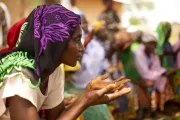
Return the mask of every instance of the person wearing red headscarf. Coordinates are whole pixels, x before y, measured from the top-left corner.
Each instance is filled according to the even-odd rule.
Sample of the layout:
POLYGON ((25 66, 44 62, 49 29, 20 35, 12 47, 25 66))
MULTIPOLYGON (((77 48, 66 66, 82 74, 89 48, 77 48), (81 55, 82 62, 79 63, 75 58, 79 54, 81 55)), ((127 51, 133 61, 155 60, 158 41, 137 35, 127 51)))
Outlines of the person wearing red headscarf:
POLYGON ((15 47, 16 43, 18 39, 21 27, 24 23, 25 22, 25 18, 22 18, 21 20, 17 22, 8 30, 7 35, 7 43, 8 47, 6 48, 0 49, 0 53, 5 51, 10 50, 14 47, 15 47))

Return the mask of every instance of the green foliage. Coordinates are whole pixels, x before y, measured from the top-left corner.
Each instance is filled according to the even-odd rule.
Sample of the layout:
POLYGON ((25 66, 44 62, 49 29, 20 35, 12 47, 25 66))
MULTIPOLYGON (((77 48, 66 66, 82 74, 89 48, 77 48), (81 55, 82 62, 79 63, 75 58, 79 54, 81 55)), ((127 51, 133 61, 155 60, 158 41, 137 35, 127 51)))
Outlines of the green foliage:
POLYGON ((135 25, 139 25, 141 23, 139 18, 132 16, 129 20, 130 24, 135 25))
POLYGON ((136 3, 136 7, 140 10, 144 7, 148 9, 149 10, 150 10, 154 9, 154 5, 153 2, 147 1, 141 1, 136 3))
POLYGON ((137 25, 142 24, 147 22, 146 18, 144 17, 140 18, 133 16, 129 19, 130 24, 133 25, 137 25))

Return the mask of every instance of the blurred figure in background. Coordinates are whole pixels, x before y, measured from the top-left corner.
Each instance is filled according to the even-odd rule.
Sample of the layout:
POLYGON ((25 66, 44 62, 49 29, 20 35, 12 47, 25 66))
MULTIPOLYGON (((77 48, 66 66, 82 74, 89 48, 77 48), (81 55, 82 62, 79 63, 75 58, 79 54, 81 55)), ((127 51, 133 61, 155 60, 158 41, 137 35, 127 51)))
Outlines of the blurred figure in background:
MULTIPOLYGON (((118 67, 120 63, 118 62, 115 64, 114 65, 114 60, 117 59, 116 61, 120 61, 123 63, 122 60, 119 59, 119 54, 122 50, 124 46, 127 46, 126 42, 133 41, 131 40, 132 38, 131 33, 129 33, 123 30, 124 31, 120 31, 116 33, 115 34, 114 39, 111 43, 110 50, 112 51, 108 51, 108 56, 109 60, 113 65, 114 66, 110 66, 114 68, 114 70, 112 74, 114 74, 114 73, 118 67), (116 56, 116 58, 113 57, 116 56)), ((132 110, 129 109, 129 105, 130 101, 132 103, 129 98, 130 97, 124 96, 116 100, 111 102, 109 105, 115 109, 112 111, 114 116, 115 116, 116 119, 122 119, 126 120, 130 119, 130 114, 128 113, 132 110)), ((121 66, 121 69, 118 69, 119 73, 120 71, 122 72, 121 75, 123 75, 124 69, 124 64, 122 68, 121 66)), ((114 78, 115 77, 119 77, 114 75, 113 76, 113 80, 114 78)), ((126 59, 127 62, 130 59, 126 59)), ((132 85, 131 88, 133 88, 132 85)), ((129 83, 128 85, 130 85, 129 83)), ((128 76, 127 77, 128 79, 128 76)))
POLYGON ((90 80, 97 76, 102 74, 109 69, 109 64, 107 59, 106 58, 106 52, 104 48, 103 44, 107 39, 107 32, 105 28, 105 21, 98 21, 94 26, 94 33, 95 33, 92 40, 91 40, 87 46, 81 62, 81 68, 77 71, 73 77, 73 81, 72 82, 75 87, 81 88, 85 88, 85 87, 89 81, 87 80, 90 80), (86 80, 84 79, 85 77, 86 79, 86 80))
MULTIPOLYGON (((157 39, 159 39, 156 37, 158 36, 153 33, 143 33, 142 40, 143 40, 143 44, 140 45, 135 49, 134 54, 134 61, 138 72, 144 81, 151 81, 155 84, 153 85, 159 94, 158 103, 159 101, 159 108, 162 112, 164 109, 164 103, 173 98, 173 92, 171 87, 167 79, 166 73, 167 75, 166 69, 162 67, 161 66, 159 59, 155 52, 157 39)), ((146 90, 147 94, 151 95, 152 87, 147 87, 146 90)), ((147 99, 151 99, 149 95, 147 99)))
MULTIPOLYGON (((139 109, 144 109, 148 104, 147 99, 144 92, 143 88, 140 87, 144 86, 142 87, 146 86, 146 83, 141 80, 141 77, 137 71, 134 62, 134 58, 133 53, 136 48, 142 41, 141 39, 142 35, 142 31, 138 31, 134 33, 130 33, 124 30, 118 31, 120 32, 115 33, 115 37, 113 42, 112 43, 111 47, 111 51, 107 51, 109 52, 108 58, 110 58, 110 62, 112 60, 111 57, 114 51, 118 57, 118 61, 119 59, 122 63, 123 67, 122 69, 126 77, 132 80, 128 85, 132 87, 133 89, 133 91, 128 96, 128 97, 125 96, 120 98, 119 101, 117 100, 119 103, 120 104, 114 106, 117 108, 116 113, 120 114, 119 115, 119 119, 130 119, 135 118, 137 117, 136 112, 139 109), (139 101, 140 103, 140 107, 138 104, 138 99, 140 99, 139 101)), ((144 113, 140 114, 142 115, 146 114, 144 113)), ((139 113, 138 116, 140 116, 139 113)), ((141 118, 142 117, 138 118, 141 119, 141 118)))
POLYGON ((174 54, 172 46, 169 41, 169 40, 171 33, 171 24, 168 22, 163 22, 159 23, 159 24, 157 28, 157 32, 159 37, 158 36, 157 47, 157 52, 160 57, 161 63, 162 66, 169 70, 173 69, 174 67, 175 62, 174 61, 174 54))
POLYGON ((116 12, 113 7, 113 1, 111 0, 102 0, 103 3, 105 7, 105 10, 100 14, 99 19, 100 20, 104 20, 106 23, 106 27, 108 30, 108 40, 112 40, 113 38, 114 33, 118 30, 118 25, 120 22, 120 20, 116 12))
POLYGON ((6 38, 7 30, 9 29, 11 20, 10 18, 10 14, 8 9, 6 5, 2 2, 0 2, 0 48, 5 47, 6 47, 6 38))
POLYGON ((21 28, 21 27, 24 23, 25 22, 25 18, 22 19, 14 24, 8 31, 7 34, 7 43, 8 47, 0 50, 0 52, 7 51, 5 50, 10 50, 14 48, 18 39, 21 28))

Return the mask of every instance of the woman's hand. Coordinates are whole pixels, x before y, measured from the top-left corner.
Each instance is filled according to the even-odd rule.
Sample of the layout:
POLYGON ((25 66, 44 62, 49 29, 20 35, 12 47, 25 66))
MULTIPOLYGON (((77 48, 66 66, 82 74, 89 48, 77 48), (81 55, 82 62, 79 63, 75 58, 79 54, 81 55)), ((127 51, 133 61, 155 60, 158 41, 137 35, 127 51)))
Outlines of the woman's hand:
POLYGON ((57 120, 73 120, 77 118, 85 109, 91 105, 104 104, 109 102, 117 98, 130 92, 131 90, 131 88, 123 88, 124 84, 130 81, 130 80, 124 78, 126 77, 121 77, 121 78, 113 82, 104 82, 105 79, 109 77, 109 74, 105 74, 105 75, 98 77, 92 80, 87 86, 85 90, 81 96, 75 100, 69 109, 62 114, 61 115, 57 120))
POLYGON ((109 77, 109 74, 105 74, 92 80, 87 86, 83 94, 83 95, 79 98, 84 99, 85 103, 87 106, 100 104, 104 104, 108 103, 113 100, 116 99, 121 96, 128 94, 131 90, 131 88, 123 88, 123 87, 126 83, 130 81, 129 79, 125 79, 125 77, 122 77, 112 82, 104 82, 105 79, 109 77))
POLYGON ((74 97, 70 97, 68 98, 64 98, 64 107, 65 109, 69 109, 76 100, 78 98, 74 97))

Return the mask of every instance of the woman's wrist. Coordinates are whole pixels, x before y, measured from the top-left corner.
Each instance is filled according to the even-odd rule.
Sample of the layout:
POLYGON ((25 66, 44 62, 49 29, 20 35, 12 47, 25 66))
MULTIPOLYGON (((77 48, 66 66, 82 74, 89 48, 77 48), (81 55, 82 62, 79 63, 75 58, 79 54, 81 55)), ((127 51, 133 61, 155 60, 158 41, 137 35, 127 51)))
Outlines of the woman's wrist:
POLYGON ((79 115, 82 114, 83 111, 87 108, 89 107, 87 106, 89 106, 87 101, 84 95, 82 95, 78 98, 77 99, 74 103, 73 103, 71 107, 65 111, 64 111, 63 115, 62 113, 61 116, 56 120, 73 120, 79 117, 77 116, 81 116, 79 115))
POLYGON ((77 99, 76 103, 80 104, 80 106, 84 109, 88 108, 90 106, 87 98, 85 94, 83 94, 77 99))

